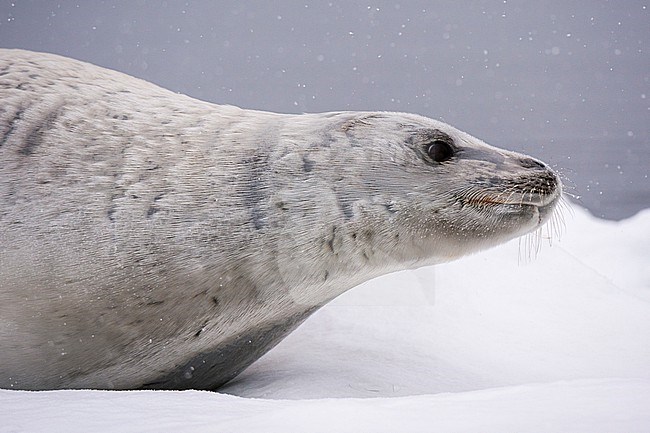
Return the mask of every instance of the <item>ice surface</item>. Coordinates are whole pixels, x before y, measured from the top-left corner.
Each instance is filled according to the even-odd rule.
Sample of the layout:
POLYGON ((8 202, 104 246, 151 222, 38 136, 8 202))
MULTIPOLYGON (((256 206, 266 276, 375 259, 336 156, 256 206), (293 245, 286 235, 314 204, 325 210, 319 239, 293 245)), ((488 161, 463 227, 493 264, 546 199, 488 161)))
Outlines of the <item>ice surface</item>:
POLYGON ((79 391, 29 392, 0 390, 0 431, 101 431, 346 432, 469 432, 539 431, 650 432, 650 227, 650 209, 619 223, 598 220, 577 207, 574 216, 567 216, 563 239, 543 248, 536 258, 522 262, 517 241, 449 264, 389 275, 351 290, 315 314, 306 323, 224 389, 224 393, 143 391, 139 392, 79 391))

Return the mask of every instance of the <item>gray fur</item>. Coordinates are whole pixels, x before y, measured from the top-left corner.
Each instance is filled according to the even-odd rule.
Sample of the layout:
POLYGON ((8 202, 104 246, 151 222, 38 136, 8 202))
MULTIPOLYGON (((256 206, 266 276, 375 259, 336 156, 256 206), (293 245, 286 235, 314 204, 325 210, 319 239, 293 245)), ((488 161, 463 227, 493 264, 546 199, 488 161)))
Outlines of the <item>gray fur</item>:
POLYGON ((450 260, 535 230, 548 219, 562 189, 556 175, 543 164, 522 155, 494 148, 441 122, 411 114, 345 112, 298 115, 284 115, 210 104, 177 94, 123 74, 59 56, 16 50, 0 50, 0 381, 0 386, 22 389, 91 388, 217 388, 275 345, 314 310, 349 288, 381 274, 450 260), (457 155, 443 164, 426 159, 426 142, 441 135, 453 141, 457 155))

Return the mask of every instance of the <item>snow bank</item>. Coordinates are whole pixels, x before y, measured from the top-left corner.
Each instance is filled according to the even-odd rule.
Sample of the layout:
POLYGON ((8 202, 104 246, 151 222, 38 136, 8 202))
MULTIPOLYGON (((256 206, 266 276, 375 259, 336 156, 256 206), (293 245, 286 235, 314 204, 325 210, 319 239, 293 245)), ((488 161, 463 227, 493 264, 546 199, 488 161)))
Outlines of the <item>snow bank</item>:
POLYGON ((2 431, 121 432, 312 432, 349 432, 353 433, 374 432, 477 432, 486 433, 521 432, 647 432, 649 424, 650 382, 626 380, 590 380, 519 386, 461 393, 372 399, 262 400, 198 391, 171 392, 136 391, 132 392, 82 391, 31 392, 5 391, 0 393, 0 406, 3 410, 0 420, 2 431))

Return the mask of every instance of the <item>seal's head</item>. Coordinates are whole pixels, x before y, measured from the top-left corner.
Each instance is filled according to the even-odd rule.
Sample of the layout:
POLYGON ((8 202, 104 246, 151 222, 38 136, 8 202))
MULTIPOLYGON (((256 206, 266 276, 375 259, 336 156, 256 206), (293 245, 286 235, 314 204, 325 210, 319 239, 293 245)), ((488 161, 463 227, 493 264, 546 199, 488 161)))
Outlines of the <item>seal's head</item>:
POLYGON ((561 183, 557 175, 544 163, 525 155, 496 148, 442 122, 411 114, 393 113, 355 113, 336 128, 345 138, 337 139, 335 149, 328 149, 328 163, 335 166, 328 171, 335 177, 327 180, 334 190, 341 215, 366 260, 387 268, 393 262, 395 270, 444 262, 472 252, 487 248, 536 230, 549 220, 561 195, 561 183))

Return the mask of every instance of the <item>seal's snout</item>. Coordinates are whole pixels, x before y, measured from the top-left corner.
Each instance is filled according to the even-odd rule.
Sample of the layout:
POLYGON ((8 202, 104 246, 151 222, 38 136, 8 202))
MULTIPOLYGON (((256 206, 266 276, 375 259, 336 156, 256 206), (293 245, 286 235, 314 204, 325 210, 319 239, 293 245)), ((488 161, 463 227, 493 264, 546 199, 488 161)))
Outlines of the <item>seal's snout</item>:
POLYGON ((554 199, 561 191, 561 182, 557 174, 545 163, 537 159, 522 155, 517 158, 518 165, 525 169, 525 173, 526 182, 522 182, 526 188, 530 188, 529 194, 535 192, 541 196, 542 204, 546 204, 554 199))
POLYGON ((525 197, 528 197, 528 203, 536 206, 538 210, 539 216, 538 224, 542 224, 548 220, 552 215, 559 200, 562 192, 562 184, 559 177, 548 165, 541 161, 531 157, 525 156, 519 158, 519 165, 527 171, 526 178, 528 179, 523 183, 525 190, 522 196, 522 202, 526 202, 525 197))

